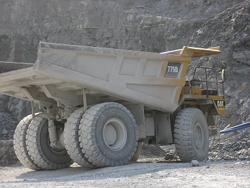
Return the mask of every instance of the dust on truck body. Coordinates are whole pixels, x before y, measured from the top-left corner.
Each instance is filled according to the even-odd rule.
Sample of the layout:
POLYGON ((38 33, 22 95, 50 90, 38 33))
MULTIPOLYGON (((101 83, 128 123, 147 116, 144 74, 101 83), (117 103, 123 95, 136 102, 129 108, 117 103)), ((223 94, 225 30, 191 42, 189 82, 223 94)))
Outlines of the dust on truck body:
MULTIPOLYGON (((0 65, 8 71, 0 74, 0 92, 7 95, 30 101, 34 110, 34 103, 38 104, 45 111, 38 113, 33 112, 19 123, 14 133, 14 148, 18 158, 25 166, 34 170, 55 169, 67 167, 75 162, 82 166, 92 167, 90 168, 122 165, 127 163, 131 160, 136 161, 139 157, 143 141, 158 144, 175 144, 177 154, 182 161, 203 160, 207 157, 209 132, 216 134, 216 129, 208 129, 215 126, 214 115, 225 114, 225 101, 223 96, 219 96, 218 89, 210 88, 212 84, 221 85, 224 80, 210 82, 206 79, 193 79, 189 81, 185 80, 188 65, 193 57, 198 57, 220 53, 220 47, 204 49, 206 48, 183 47, 183 49, 160 53, 154 53, 104 48, 49 43, 41 42, 39 46, 37 60, 34 64, 1 62, 0 65)), ((199 67, 208 74, 209 68, 199 67)))

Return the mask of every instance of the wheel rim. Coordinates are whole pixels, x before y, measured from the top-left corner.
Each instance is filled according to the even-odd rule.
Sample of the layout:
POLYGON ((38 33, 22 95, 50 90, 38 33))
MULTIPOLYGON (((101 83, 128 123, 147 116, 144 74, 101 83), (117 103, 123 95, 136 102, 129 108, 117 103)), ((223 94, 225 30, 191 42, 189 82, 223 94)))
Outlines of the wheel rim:
POLYGON ((109 149, 113 151, 117 151, 122 149, 126 143, 127 139, 127 131, 125 126, 123 122, 116 118, 110 118, 105 124, 103 130, 103 138, 104 142, 109 149))
POLYGON ((197 149, 202 149, 204 144, 204 135, 203 130, 200 124, 198 122, 195 124, 194 131, 194 142, 197 149))

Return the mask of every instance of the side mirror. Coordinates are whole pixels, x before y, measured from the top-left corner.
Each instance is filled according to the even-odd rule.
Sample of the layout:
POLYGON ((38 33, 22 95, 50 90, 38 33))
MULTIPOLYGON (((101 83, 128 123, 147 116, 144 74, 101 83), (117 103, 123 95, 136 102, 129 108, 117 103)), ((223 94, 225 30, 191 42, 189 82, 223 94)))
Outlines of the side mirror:
POLYGON ((222 82, 226 81, 225 80, 225 69, 222 69, 221 74, 222 82))

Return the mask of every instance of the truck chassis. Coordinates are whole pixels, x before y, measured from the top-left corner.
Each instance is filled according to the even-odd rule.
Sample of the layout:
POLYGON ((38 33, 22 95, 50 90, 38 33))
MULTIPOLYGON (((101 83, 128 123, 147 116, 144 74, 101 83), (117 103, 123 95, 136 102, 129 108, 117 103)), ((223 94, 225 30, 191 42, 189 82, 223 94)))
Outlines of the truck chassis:
MULTIPOLYGON (((223 84, 223 80, 218 80, 216 75, 210 82, 208 73, 211 68, 198 67, 205 70, 206 80, 194 78, 187 82, 185 78, 188 66, 192 58, 222 53, 219 47, 207 48, 184 47, 178 50, 160 53, 155 53, 71 45, 40 42, 36 64, 0 62, 0 67, 4 67, 4 71, 0 75, 0 92, 7 95, 31 101, 32 107, 32 114, 24 118, 17 126, 14 136, 14 149, 19 160, 27 167, 35 170, 58 169, 68 167, 74 162, 80 165, 92 168, 123 165, 132 160, 136 161, 139 157, 143 142, 158 144, 175 144, 177 154, 184 163, 194 159, 203 160, 207 158, 209 134, 218 134, 218 130, 215 126, 214 116, 225 114, 225 104, 224 93, 218 87, 223 84), (37 103, 44 112, 40 113, 34 113, 34 103, 37 103), (214 83, 218 88, 211 88, 214 83)), ((223 73, 223 69, 217 69, 217 73, 223 73)))

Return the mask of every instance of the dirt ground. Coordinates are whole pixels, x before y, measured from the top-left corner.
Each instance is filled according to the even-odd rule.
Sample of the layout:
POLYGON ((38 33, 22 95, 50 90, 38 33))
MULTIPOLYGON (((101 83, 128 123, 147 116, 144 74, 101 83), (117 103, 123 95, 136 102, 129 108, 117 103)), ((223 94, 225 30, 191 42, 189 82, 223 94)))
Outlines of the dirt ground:
POLYGON ((250 161, 221 161, 213 162, 211 161, 201 162, 199 167, 192 167, 191 163, 168 162, 162 158, 148 159, 144 158, 142 162, 131 163, 127 165, 115 167, 109 167, 98 169, 88 169, 80 167, 74 164, 69 168, 65 169, 49 171, 33 171, 19 164, 12 166, 4 167, 0 167, 0 187, 22 187, 20 188, 29 187, 99 187, 210 187, 208 188, 217 187, 237 187, 246 188, 250 187, 250 161))
MULTIPOLYGON (((240 160, 241 159, 232 160, 220 160, 214 161, 208 160, 200 163, 199 167, 194 167, 189 163, 181 163, 179 159, 175 157, 169 160, 165 160, 166 153, 170 154, 174 154, 175 147, 173 145, 160 147, 152 145, 148 145, 144 144, 141 155, 138 162, 122 166, 93 169, 82 168, 75 163, 69 168, 59 170, 41 171, 34 171, 25 167, 18 162, 14 165, 6 165, 0 166, 0 187, 16 187, 20 188, 33 187, 102 187, 102 188, 109 187, 190 187, 203 187, 207 188, 218 187, 232 187, 249 188, 250 186, 250 159, 240 160)), ((4 152, 11 154, 6 158, 9 158, 15 153, 4 152)), ((8 145, 9 141, 4 143, 8 145)))

